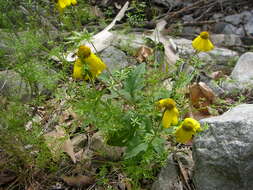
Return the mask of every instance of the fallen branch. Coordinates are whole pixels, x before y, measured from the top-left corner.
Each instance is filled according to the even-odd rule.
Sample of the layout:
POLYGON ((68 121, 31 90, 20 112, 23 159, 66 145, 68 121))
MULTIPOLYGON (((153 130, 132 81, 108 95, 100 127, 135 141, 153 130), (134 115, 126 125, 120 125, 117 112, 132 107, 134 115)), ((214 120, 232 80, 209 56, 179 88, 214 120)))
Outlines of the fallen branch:
POLYGON ((201 0, 197 2, 192 4, 193 5, 188 6, 183 8, 178 11, 170 13, 168 12, 165 14, 169 14, 163 18, 167 21, 172 18, 176 17, 181 14, 190 10, 194 9, 198 7, 203 3, 206 4, 207 1, 205 0, 201 0))
POLYGON ((201 25, 210 24, 218 23, 220 21, 218 20, 206 20, 204 21, 189 22, 185 22, 180 25, 185 26, 196 26, 200 25, 201 27, 201 25))

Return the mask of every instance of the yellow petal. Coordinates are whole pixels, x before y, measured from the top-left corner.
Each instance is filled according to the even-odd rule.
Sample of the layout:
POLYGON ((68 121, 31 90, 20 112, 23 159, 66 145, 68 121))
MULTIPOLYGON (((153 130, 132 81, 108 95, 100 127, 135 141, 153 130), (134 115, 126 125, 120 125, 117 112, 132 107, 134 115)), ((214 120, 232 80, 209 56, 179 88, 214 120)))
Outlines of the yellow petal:
POLYGON ((175 133, 176 139, 177 142, 181 143, 185 143, 190 140, 195 133, 201 131, 200 123, 194 119, 190 118, 185 118, 181 125, 178 127, 175 133))
POLYGON ((168 128, 172 125, 177 125, 178 121, 178 111, 175 107, 175 109, 168 110, 168 109, 165 111, 162 119, 162 124, 164 128, 168 128))
POLYGON ((172 120, 171 124, 173 125, 177 125, 178 124, 178 120, 179 112, 177 108, 175 106, 172 111, 173 112, 172 116, 172 120))
POLYGON ((58 0, 58 6, 60 9, 64 9, 66 6, 65 0, 58 0))
POLYGON ((207 44, 208 50, 206 51, 209 51, 215 48, 214 47, 214 46, 210 40, 208 38, 207 42, 208 46, 207 44))
POLYGON ((102 71, 106 69, 106 66, 104 62, 98 57, 93 53, 91 53, 90 56, 84 59, 84 63, 89 65, 89 70, 93 78, 97 77, 102 71))
POLYGON ((78 4, 77 3, 77 1, 75 0, 71 0, 71 4, 74 5, 78 4))
POLYGON ((196 37, 192 42, 192 45, 194 49, 198 50, 199 45, 201 40, 201 37, 200 36, 196 37))
POLYGON ((171 109, 175 107, 176 105, 175 101, 173 99, 169 98, 164 98, 166 99, 162 99, 157 102, 159 103, 157 103, 160 108, 164 108, 171 109))
POLYGON ((170 127, 172 122, 172 118, 169 111, 167 109, 164 113, 162 120, 162 124, 164 128, 169 128, 170 127))
POLYGON ((178 127, 175 133, 176 139, 177 142, 181 143, 185 143, 191 139, 193 134, 192 131, 186 131, 182 128, 182 124, 180 127, 178 127))
POLYGON ((67 6, 71 5, 71 0, 64 0, 66 5, 67 6))
POLYGON ((83 79, 83 74, 84 76, 83 69, 83 65, 80 60, 81 59, 77 59, 74 65, 73 72, 72 76, 73 76, 74 79, 83 79))
POLYGON ((209 39, 204 39, 199 36, 195 38, 192 42, 192 44, 193 48, 199 51, 203 51, 206 52, 212 50, 214 47, 212 43, 209 39))

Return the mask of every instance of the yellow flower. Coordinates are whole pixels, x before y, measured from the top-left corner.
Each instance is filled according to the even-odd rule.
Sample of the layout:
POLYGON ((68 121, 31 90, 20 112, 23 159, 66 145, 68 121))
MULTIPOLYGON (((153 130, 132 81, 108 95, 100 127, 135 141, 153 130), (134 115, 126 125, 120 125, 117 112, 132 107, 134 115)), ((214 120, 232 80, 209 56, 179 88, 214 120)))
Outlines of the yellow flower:
POLYGON ((165 108, 165 109, 162 120, 162 124, 164 128, 168 128, 172 125, 177 125, 178 121, 179 112, 177 108, 176 109, 176 104, 174 100, 170 98, 166 98, 161 100, 157 103, 160 108, 165 108))
POLYGON ((214 47, 214 46, 210 40, 209 39, 209 33, 205 31, 203 32, 201 32, 200 35, 195 38, 192 42, 192 44, 193 48, 197 50, 198 51, 205 51, 203 52, 211 51, 214 47))
POLYGON ((84 73, 83 69, 84 65, 82 64, 80 59, 78 58, 75 62, 73 70, 73 77, 74 79, 78 79, 79 80, 84 78, 84 73))
POLYGON ((57 6, 59 10, 60 11, 61 11, 66 7, 72 5, 70 4, 74 5, 78 3, 77 2, 76 0, 58 0, 57 5, 57 6))
POLYGON ((77 55, 78 55, 78 59, 76 61, 74 65, 73 74, 73 78, 76 79, 85 79, 85 80, 89 79, 93 79, 99 75, 106 67, 105 63, 98 57, 93 53, 91 51, 89 47, 83 45, 79 47, 77 55), (84 73, 83 66, 87 65, 89 73, 84 73))
POLYGON ((191 118, 185 118, 181 125, 178 127, 175 133, 176 139, 177 142, 181 143, 185 143, 191 139, 194 134, 200 131, 201 131, 200 123, 197 121, 191 118))

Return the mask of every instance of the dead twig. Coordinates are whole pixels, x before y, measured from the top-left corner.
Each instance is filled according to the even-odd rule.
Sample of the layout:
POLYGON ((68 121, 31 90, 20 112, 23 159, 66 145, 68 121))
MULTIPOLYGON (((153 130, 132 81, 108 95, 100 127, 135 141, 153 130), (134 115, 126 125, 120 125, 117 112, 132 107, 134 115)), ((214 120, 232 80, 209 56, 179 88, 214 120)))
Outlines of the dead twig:
POLYGON ((190 185, 192 184, 189 184, 190 179, 189 176, 188 170, 184 168, 182 163, 179 158, 178 158, 176 154, 175 155, 174 153, 173 158, 177 165, 179 169, 179 173, 181 180, 182 178, 182 183, 184 184, 185 188, 185 189, 190 190, 194 190, 195 188, 190 185))
POLYGON ((220 20, 205 20, 203 21, 189 22, 182 23, 181 25, 184 26, 196 26, 200 25, 201 27, 201 25, 210 24, 218 23, 220 20))
MULTIPOLYGON (((166 15, 167 13, 168 15, 163 18, 167 21, 172 18, 176 17, 181 14, 190 10, 194 9, 198 7, 198 9, 200 5, 204 3, 204 4, 211 3, 206 0, 201 0, 197 2, 192 4, 193 5, 188 6, 183 8, 178 11, 173 12, 169 14, 167 11, 166 15)), ((213 2, 212 0, 211 2, 213 2)))

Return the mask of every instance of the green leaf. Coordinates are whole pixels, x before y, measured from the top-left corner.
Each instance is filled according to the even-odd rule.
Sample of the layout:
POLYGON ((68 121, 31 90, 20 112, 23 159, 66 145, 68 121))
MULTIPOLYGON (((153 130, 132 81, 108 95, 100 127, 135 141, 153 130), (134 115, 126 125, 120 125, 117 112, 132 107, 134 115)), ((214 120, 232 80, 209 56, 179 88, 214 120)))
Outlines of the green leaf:
POLYGON ((135 130, 133 127, 131 127, 128 129, 123 128, 114 132, 111 132, 108 136, 107 144, 113 146, 126 146, 129 141, 129 139, 131 139, 133 137, 135 130))
POLYGON ((146 143, 142 143, 140 144, 134 148, 129 151, 130 152, 126 152, 125 157, 125 159, 127 159, 137 156, 140 152, 145 151, 147 150, 148 146, 148 144, 146 143))
POLYGON ((159 137, 155 137, 152 143, 152 145, 155 150, 158 154, 162 154, 163 151, 164 153, 165 148, 164 150, 165 139, 163 139, 159 137))
MULTIPOLYGON (((135 127, 130 124, 130 122, 131 114, 127 113, 121 113, 123 114, 118 113, 118 116, 115 118, 118 123, 117 122, 116 128, 113 129, 115 130, 109 130, 107 134, 107 144, 113 146, 126 146, 133 137, 135 133, 136 129, 135 127)), ((109 107, 108 110, 110 109, 109 107)))
POLYGON ((135 97, 137 91, 142 89, 144 86, 144 80, 143 75, 144 75, 146 71, 145 67, 145 63, 141 63, 143 64, 138 65, 135 69, 130 72, 129 72, 128 76, 125 80, 123 84, 124 84, 123 92, 124 91, 126 92, 124 93, 123 95, 127 98, 131 97, 134 101, 136 100, 135 97), (126 94, 125 93, 126 93, 130 95, 128 96, 126 96, 126 94))

